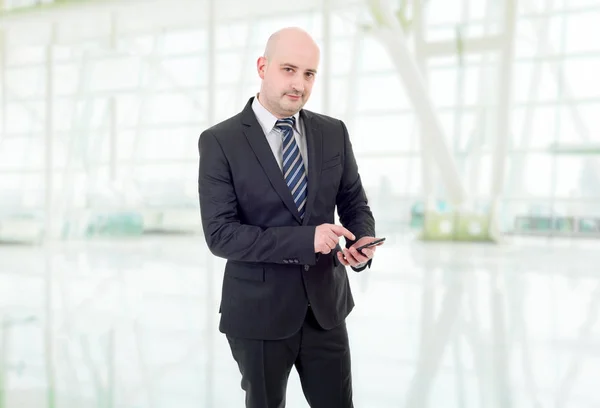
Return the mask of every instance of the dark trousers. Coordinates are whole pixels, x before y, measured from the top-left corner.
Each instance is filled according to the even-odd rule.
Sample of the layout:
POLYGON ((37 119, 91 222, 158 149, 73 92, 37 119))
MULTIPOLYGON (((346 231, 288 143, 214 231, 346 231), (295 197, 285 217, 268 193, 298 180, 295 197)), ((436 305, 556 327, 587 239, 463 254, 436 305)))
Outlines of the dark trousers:
POLYGON ((345 322, 331 330, 323 330, 318 324, 310 308, 300 331, 291 337, 286 339, 271 341, 234 338, 227 336, 234 358, 238 364, 242 377, 241 385, 246 394, 246 408, 285 408, 287 383, 292 367, 296 367, 305 397, 311 408, 353 408, 352 396, 351 363, 347 330, 345 322))

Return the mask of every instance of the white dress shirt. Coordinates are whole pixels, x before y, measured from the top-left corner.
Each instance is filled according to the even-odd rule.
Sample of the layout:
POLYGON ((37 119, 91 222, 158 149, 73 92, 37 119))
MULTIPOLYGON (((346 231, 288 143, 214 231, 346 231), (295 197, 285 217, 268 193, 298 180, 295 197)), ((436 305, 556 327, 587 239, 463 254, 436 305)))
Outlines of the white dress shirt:
MULTIPOLYGON (((252 108, 259 123, 262 128, 279 166, 282 170, 283 154, 283 134, 275 125, 278 119, 260 103, 257 94, 252 104, 252 108)), ((303 160, 306 174, 308 175, 308 162, 307 145, 304 126, 298 112, 294 115, 296 123, 294 129, 295 140, 299 147, 301 156, 303 160)))

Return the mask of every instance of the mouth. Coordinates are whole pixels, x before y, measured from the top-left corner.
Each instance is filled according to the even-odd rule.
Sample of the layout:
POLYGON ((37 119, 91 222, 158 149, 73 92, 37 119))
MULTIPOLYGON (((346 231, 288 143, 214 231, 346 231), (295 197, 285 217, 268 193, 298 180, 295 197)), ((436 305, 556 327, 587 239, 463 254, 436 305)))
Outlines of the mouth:
POLYGON ((300 99, 300 95, 298 95, 286 94, 287 97, 295 101, 299 99, 300 99))

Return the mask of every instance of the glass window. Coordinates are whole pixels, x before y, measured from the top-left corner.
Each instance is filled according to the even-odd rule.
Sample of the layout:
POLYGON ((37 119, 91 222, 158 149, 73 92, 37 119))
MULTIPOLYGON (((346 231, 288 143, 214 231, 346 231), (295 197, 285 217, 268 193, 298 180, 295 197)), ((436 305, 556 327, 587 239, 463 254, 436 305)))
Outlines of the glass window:
POLYGON ((137 143, 137 149, 139 149, 139 158, 146 160, 169 159, 178 159, 182 157, 184 152, 189 147, 187 142, 191 138, 192 132, 186 129, 158 129, 156 130, 145 130, 143 139, 137 143))
MULTIPOLYGON (((560 155, 556 157, 556 182, 554 192, 559 197, 568 197, 572 198, 580 196, 580 192, 592 186, 583 186, 583 170, 585 162, 583 156, 564 156, 560 155)), ((600 191, 598 183, 595 183, 595 191, 600 191)), ((597 176, 595 181, 598 181, 597 176)))
MULTIPOLYGON (((556 101, 558 94, 558 79, 556 75, 555 67, 550 67, 546 64, 535 63, 527 61, 522 62, 518 62, 513 65, 514 69, 513 94, 513 101, 519 103, 535 101, 556 101)), ((495 83, 497 78, 493 78, 495 83)))
POLYGON ((40 169, 40 164, 43 157, 43 153, 36 149, 34 145, 39 145, 40 141, 36 139, 32 139, 24 137, 12 137, 3 139, 0 148, 0 169, 5 169, 9 170, 22 169, 36 167, 40 169), (34 149, 33 151, 28 150, 30 147, 34 149))
MULTIPOLYGON (((54 90, 54 95, 59 96, 72 95, 76 94, 80 86, 80 82, 82 78, 81 74, 83 69, 85 69, 84 65, 73 63, 63 63, 59 64, 55 64, 53 70, 54 84, 53 82, 54 90)), ((41 89, 41 94, 44 95, 44 89, 41 89)))
POLYGON ((7 66, 28 64, 37 63, 44 63, 46 60, 46 51, 45 47, 28 45, 18 45, 20 46, 9 47, 4 55, 7 66))
POLYGON ((416 124, 414 116, 410 114, 396 114, 394 115, 362 115, 353 120, 352 129, 348 129, 351 135, 354 150, 362 154, 377 152, 392 154, 396 152, 401 152, 416 151, 416 138, 420 137, 416 132, 416 124))
POLYGON ((146 34, 140 35, 121 37, 117 39, 117 50, 118 50, 127 54, 136 55, 150 55, 156 52, 158 43, 157 34, 146 34))
POLYGON ((420 158, 378 157, 358 157, 357 160, 363 184, 369 195, 374 200, 380 200, 390 194, 410 195, 414 195, 418 194, 422 191, 420 158))
POLYGON ((432 69, 429 73, 429 94, 434 105, 438 107, 453 106, 455 105, 456 101, 457 72, 455 67, 440 69, 432 69))
POLYGON ((512 134, 512 148, 517 150, 539 148, 547 149, 554 143, 558 135, 556 130, 558 109, 553 106, 537 106, 535 107, 520 107, 513 109, 512 134))
POLYGON ((46 74, 45 70, 40 67, 37 66, 33 67, 14 68, 6 71, 6 80, 10 87, 13 98, 22 98, 41 97, 45 94, 46 74))
MULTIPOLYGON (((588 11, 569 15, 567 22, 567 32, 566 36, 567 40, 566 44, 569 53, 575 53, 599 51, 600 49, 600 44, 598 40, 598 23, 600 20, 600 10, 588 11)), ((598 4, 596 0, 596 5, 598 4)))
POLYGON ((229 85, 239 83, 240 79, 242 75, 246 77, 256 72, 255 65, 244 59, 242 54, 238 51, 231 51, 229 52, 219 52, 216 57, 216 77, 218 85, 229 85))
POLYGON ((142 62, 136 58, 117 58, 119 59, 98 60, 87 66, 90 70, 88 81, 85 85, 86 89, 93 91, 101 91, 127 89, 133 89, 137 87, 139 83, 142 66, 142 62))
POLYGON ((462 97, 458 102, 463 105, 467 106, 470 105, 474 105, 486 102, 480 100, 482 95, 486 94, 481 92, 480 85, 482 82, 482 68, 477 65, 472 67, 468 66, 462 68, 463 82, 461 90, 459 87, 462 97))
POLYGON ((462 159, 456 161, 459 172, 466 188, 470 195, 478 195, 487 196, 491 193, 492 177, 492 162, 493 158, 490 153, 474 152, 473 153, 462 159))
POLYGON ((166 58, 156 63, 154 68, 147 67, 146 70, 150 71, 154 70, 157 72, 150 72, 150 75, 146 83, 154 89, 169 89, 181 87, 204 87, 208 85, 208 73, 207 58, 205 54, 173 59, 166 58))
POLYGON ((432 0, 426 3, 425 14, 425 18, 428 23, 432 25, 447 23, 456 23, 461 21, 461 15, 465 2, 458 0, 432 0))
POLYGON ((589 126, 589 122, 586 122, 585 118, 583 117, 582 106, 576 104, 574 105, 564 105, 560 108, 559 129, 558 144, 567 144, 571 145, 576 144, 581 145, 585 143, 585 138, 590 136, 588 132, 589 126))
POLYGON ((230 21, 226 24, 219 24, 216 28, 216 45, 218 49, 238 48, 239 49, 247 47, 249 43, 253 41, 253 35, 255 31, 254 26, 247 21, 230 21))
MULTIPOLYGON (((362 14, 362 10, 358 11, 358 7, 350 5, 348 6, 344 5, 343 7, 333 9, 330 22, 332 34, 336 38, 350 37, 356 35, 357 31, 361 31, 359 25, 354 16, 362 14)), ((362 5, 358 6, 362 8, 362 5)))
POLYGON ((460 117, 460 129, 457 129, 460 133, 453 132, 452 145, 457 152, 470 152, 479 149, 484 139, 483 136, 485 130, 479 127, 483 125, 477 122, 477 112, 472 110, 470 111, 464 111, 460 117))
MULTIPOLYGON (((360 63, 366 59, 363 53, 364 47, 362 40, 352 38, 342 39, 335 38, 331 43, 331 50, 328 51, 324 49, 322 52, 330 52, 329 59, 331 66, 330 72, 332 77, 336 78, 342 75, 347 75, 353 72, 357 72, 356 68, 360 63)), ((321 67, 324 68, 323 63, 323 54, 321 57, 321 67)), ((317 76, 317 82, 319 79, 319 73, 317 76)))
POLYGON ((445 41, 452 40, 450 41, 455 41, 456 37, 456 31, 454 26, 450 25, 444 25, 442 26, 438 26, 432 27, 425 31, 424 36, 426 41, 430 42, 445 41))
POLYGON ((11 102, 9 101, 6 105, 6 109, 7 133, 14 133, 29 134, 32 132, 39 132, 43 130, 45 123, 44 118, 45 106, 43 102, 27 102, 23 103, 11 102))
POLYGON ((559 15, 545 18, 528 18, 518 21, 516 27, 517 31, 515 41, 515 54, 517 58, 528 58, 541 56, 556 55, 561 52, 563 33, 564 16, 559 15))
POLYGON ((578 129, 576 133, 579 142, 584 143, 592 143, 596 144, 600 142, 600 120, 598 120, 598 114, 600 111, 600 103, 596 102, 594 103, 583 103, 572 106, 567 106, 563 107, 563 113, 561 123, 565 123, 565 131, 560 133, 566 137, 575 129, 578 129), (581 124, 581 129, 580 126, 574 127, 576 123, 581 124))
POLYGON ((183 122, 196 121, 205 116, 201 113, 205 108, 201 100, 190 94, 185 94, 174 92, 172 93, 156 94, 148 97, 147 108, 147 114, 143 114, 143 122, 151 124, 174 123, 183 122))
POLYGON ((358 111, 365 111, 369 112, 380 111, 388 111, 406 109, 410 107, 408 97, 402 84, 398 73, 391 73, 389 74, 362 76, 357 79, 357 88, 355 96, 357 99, 356 107, 358 111))
POLYGON ((563 62, 564 70, 563 77, 565 82, 565 86, 569 91, 568 98, 596 98, 600 97, 600 82, 598 79, 598 74, 600 71, 600 57, 589 57, 585 58, 568 59, 563 62))
MULTIPOLYGON (((519 154, 513 153, 507 162, 507 169, 511 172, 515 165, 517 160, 523 160, 525 164, 521 167, 522 173, 516 175, 517 182, 522 186, 522 190, 527 196, 538 197, 551 197, 553 190, 553 157, 548 154, 532 153, 519 154)), ((505 177, 505 192, 514 191, 515 186, 508 185, 509 177, 505 177)))
POLYGON ((204 29, 186 29, 188 30, 169 31, 165 32, 161 42, 160 49, 164 55, 171 55, 195 53, 200 53, 206 51, 208 42, 207 35, 207 31, 204 29))
MULTIPOLYGON (((370 35, 365 35, 361 40, 360 48, 361 54, 359 59, 359 68, 361 73, 382 72, 398 72, 392 61, 392 57, 390 56, 390 52, 382 42, 370 35)), ((346 64, 351 60, 349 58, 345 60, 346 64)), ((352 52, 351 47, 348 47, 348 52, 352 52)))

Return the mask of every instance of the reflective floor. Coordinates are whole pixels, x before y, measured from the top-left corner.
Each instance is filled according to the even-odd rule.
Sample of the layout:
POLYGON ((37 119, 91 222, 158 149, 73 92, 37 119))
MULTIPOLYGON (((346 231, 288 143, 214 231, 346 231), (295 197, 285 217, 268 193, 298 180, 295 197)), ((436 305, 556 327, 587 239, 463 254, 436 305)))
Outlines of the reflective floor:
MULTIPOLYGON (((467 244, 424 244, 407 237, 391 238, 378 250, 372 270, 359 274, 349 271, 357 305, 348 322, 353 356, 355 404, 357 408, 421 408, 600 407, 600 394, 597 390, 600 376, 600 242, 535 239, 510 241, 503 245, 467 244)), ((43 248, 0 245, 0 408, 156 408, 243 407, 240 377, 223 335, 218 332, 218 308, 223 262, 206 253, 202 237, 153 236, 141 239, 54 245, 43 248)), ((296 373, 291 375, 288 393, 288 408, 306 407, 296 373)))

